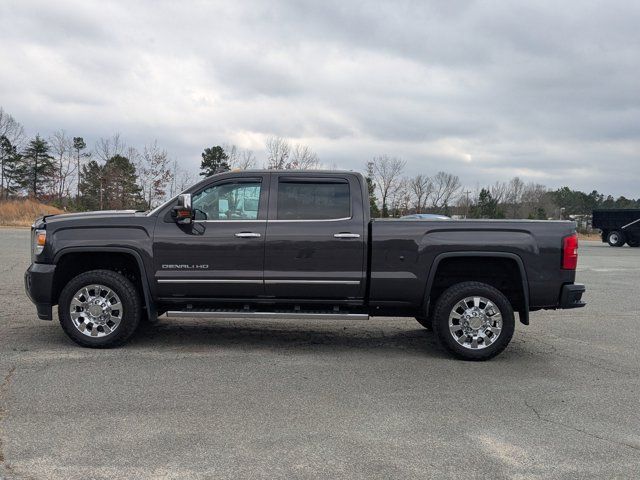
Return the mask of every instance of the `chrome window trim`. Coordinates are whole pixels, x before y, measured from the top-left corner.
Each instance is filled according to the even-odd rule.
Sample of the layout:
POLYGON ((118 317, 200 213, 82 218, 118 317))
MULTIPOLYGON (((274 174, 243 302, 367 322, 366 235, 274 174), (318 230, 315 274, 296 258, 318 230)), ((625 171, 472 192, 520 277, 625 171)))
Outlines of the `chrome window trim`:
POLYGON ((292 280, 288 279, 280 280, 263 280, 235 279, 157 279, 158 283, 220 283, 247 284, 262 284, 263 282, 266 284, 304 284, 339 285, 357 285, 361 283, 360 281, 342 280, 292 280))
POLYGON ((262 284, 263 280, 234 279, 233 279, 157 279, 157 283, 231 283, 236 284, 240 283, 245 284, 262 284))
POLYGON ((353 219, 353 217, 341 217, 343 218, 321 219, 279 219, 267 220, 270 222, 279 222, 277 223, 286 222, 331 222, 344 221, 348 221, 353 219))
POLYGON ((245 222, 256 222, 263 223, 268 221, 265 219, 258 219, 254 220, 246 219, 227 220, 223 219, 220 219, 216 220, 193 220, 194 223, 201 223, 222 222, 232 222, 236 223, 245 222))
POLYGON ((338 281, 334 280, 293 280, 288 279, 284 280, 264 280, 265 284, 316 284, 339 285, 358 285, 362 282, 358 281, 342 280, 338 281))
POLYGON ((326 219, 298 219, 284 220, 272 219, 268 220, 266 219, 248 220, 246 219, 228 220, 221 219, 217 220, 193 220, 194 223, 226 222, 258 222, 262 223, 269 222, 267 223, 275 222, 279 223, 286 222, 328 222, 349 221, 353 219, 353 217, 342 217, 344 218, 326 219))

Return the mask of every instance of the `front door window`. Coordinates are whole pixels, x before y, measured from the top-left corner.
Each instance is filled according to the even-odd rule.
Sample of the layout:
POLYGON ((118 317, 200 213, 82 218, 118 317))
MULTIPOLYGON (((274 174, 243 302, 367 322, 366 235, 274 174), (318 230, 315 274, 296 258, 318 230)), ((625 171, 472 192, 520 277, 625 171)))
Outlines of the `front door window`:
POLYGON ((227 183, 219 184, 206 188, 193 196, 192 203, 195 213, 195 220, 256 220, 258 217, 258 212, 260 200, 261 182, 241 182, 239 183, 227 183))

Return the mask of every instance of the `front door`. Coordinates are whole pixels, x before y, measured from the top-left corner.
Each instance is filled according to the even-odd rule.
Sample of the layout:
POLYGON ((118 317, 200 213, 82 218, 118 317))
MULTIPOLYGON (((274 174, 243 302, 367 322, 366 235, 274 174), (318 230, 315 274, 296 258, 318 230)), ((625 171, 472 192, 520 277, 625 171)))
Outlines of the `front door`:
POLYGON ((229 298, 256 297, 264 294, 263 272, 269 175, 260 175, 252 177, 238 177, 219 180, 205 186, 192 194, 192 203, 196 217, 191 225, 178 225, 167 217, 158 219, 154 240, 155 279, 159 298, 229 298))
POLYGON ((363 210, 362 189, 355 176, 318 175, 314 177, 292 173, 273 173, 271 180, 271 192, 265 251, 265 292, 268 296, 285 299, 316 299, 339 300, 363 299, 365 290, 365 248, 366 234, 363 210))

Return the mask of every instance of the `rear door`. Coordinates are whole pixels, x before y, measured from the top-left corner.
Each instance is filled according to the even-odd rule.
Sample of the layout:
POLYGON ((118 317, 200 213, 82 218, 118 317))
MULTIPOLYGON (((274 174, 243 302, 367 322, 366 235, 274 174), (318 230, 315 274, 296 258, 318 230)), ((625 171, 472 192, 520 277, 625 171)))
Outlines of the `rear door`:
POLYGON ((335 174, 311 176, 292 173, 273 173, 271 180, 271 190, 265 249, 265 295, 281 299, 327 299, 336 300, 363 299, 365 291, 365 221, 363 211, 362 189, 356 176, 335 174))

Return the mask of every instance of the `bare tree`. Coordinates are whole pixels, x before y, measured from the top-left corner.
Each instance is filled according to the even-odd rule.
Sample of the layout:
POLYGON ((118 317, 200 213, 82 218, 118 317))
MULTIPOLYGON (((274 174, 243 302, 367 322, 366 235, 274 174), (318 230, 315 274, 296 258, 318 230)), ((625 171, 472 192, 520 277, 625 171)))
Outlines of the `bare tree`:
POLYGON ((69 187, 75 178, 76 168, 73 156, 73 151, 74 147, 72 139, 68 136, 64 130, 60 130, 55 132, 49 139, 55 161, 55 172, 52 179, 53 194, 61 203, 65 193, 68 193, 69 187))
POLYGON ((125 143, 122 140, 119 133, 115 133, 112 137, 102 138, 98 139, 94 149, 96 157, 100 160, 105 163, 111 158, 117 155, 123 155, 126 149, 125 143))
POLYGON ((510 210, 510 218, 518 218, 522 201, 522 197, 524 190, 525 186, 523 181, 519 177, 515 177, 508 183, 508 189, 505 196, 505 203, 509 204, 510 210))
POLYGON ((397 188, 392 193, 390 197, 391 215, 394 216, 401 216, 406 214, 411 206, 412 196, 412 192, 410 186, 410 181, 406 178, 402 178, 398 183, 397 188))
MULTIPOLYGON (((457 205, 460 212, 464 212, 464 218, 468 218, 470 210, 474 202, 470 195, 472 193, 469 189, 462 192, 457 201, 457 205)), ((477 194, 472 198, 477 198, 477 194)))
POLYGON ((172 164, 171 175, 171 181, 169 185, 169 197, 171 198, 190 187, 196 180, 197 176, 193 173, 186 170, 179 166, 177 160, 174 159, 172 164))
POLYGON ((522 185, 522 192, 520 198, 520 205, 522 212, 522 217, 527 217, 531 215, 535 217, 540 209, 546 213, 551 212, 554 207, 549 195, 549 191, 547 187, 543 185, 531 182, 525 185, 522 185))
POLYGON ((231 169, 246 170, 255 168, 256 164, 256 159, 252 150, 239 148, 235 145, 224 145, 223 147, 228 156, 228 162, 231 169))
POLYGON ((296 144, 293 148, 291 156, 291 160, 287 166, 287 168, 305 170, 319 168, 320 162, 317 155, 309 146, 301 144, 296 144))
POLYGON ((19 149, 22 145, 22 142, 24 138, 24 127, 10 115, 0 106, 0 137, 5 137, 10 141, 12 145, 19 149))
POLYGON ((238 161, 238 168, 245 170, 255 168, 257 163, 256 158, 252 150, 246 149, 242 149, 238 161))
POLYGON ((286 169, 289 162, 289 158, 291 151, 291 145, 287 140, 281 137, 273 136, 266 139, 267 161, 268 169, 281 170, 286 169))
POLYGON ((501 204, 506 201, 506 198, 509 191, 509 184, 505 182, 497 181, 488 189, 492 198, 497 204, 501 204))
MULTIPOLYGON (((159 200, 163 199, 165 195, 171 175, 167 151, 158 147, 157 140, 154 140, 151 144, 145 145, 142 153, 136 162, 138 166, 138 176, 144 199, 148 209, 153 208, 159 200)), ((135 160, 130 158, 132 162, 135 160)))
POLYGON ((178 168, 176 186, 177 184, 177 192, 181 192, 185 190, 195 183, 195 180, 197 177, 193 172, 178 168))
POLYGON ((10 189, 9 186, 11 179, 8 175, 9 166, 6 165, 11 162, 10 157, 10 151, 20 151, 24 140, 24 127, 0 107, 0 140, 2 140, 7 148, 0 149, 0 193, 5 193, 6 197, 10 189))
POLYGON ((440 171, 432 178, 433 184, 433 193, 431 197, 431 203, 434 208, 441 210, 447 207, 456 196, 461 188, 461 183, 458 176, 448 173, 440 171))
POLYGON ((382 204, 382 217, 389 217, 388 205, 388 201, 395 193, 400 183, 402 173, 406 164, 406 162, 396 157, 390 157, 387 155, 373 157, 372 166, 373 179, 378 187, 380 192, 382 204))
POLYGON ((420 174, 410 179, 408 184, 409 188, 413 194, 413 198, 414 202, 413 206, 415 209, 416 213, 422 213, 426 208, 430 196, 432 195, 434 187, 431 179, 424 175, 420 174))

